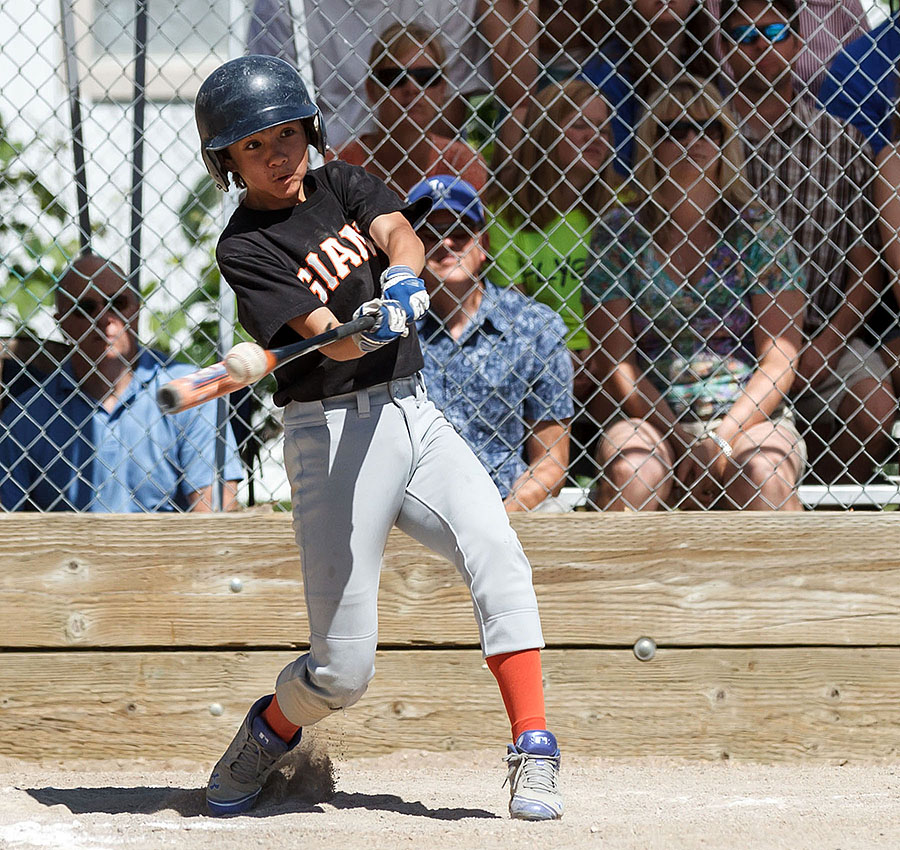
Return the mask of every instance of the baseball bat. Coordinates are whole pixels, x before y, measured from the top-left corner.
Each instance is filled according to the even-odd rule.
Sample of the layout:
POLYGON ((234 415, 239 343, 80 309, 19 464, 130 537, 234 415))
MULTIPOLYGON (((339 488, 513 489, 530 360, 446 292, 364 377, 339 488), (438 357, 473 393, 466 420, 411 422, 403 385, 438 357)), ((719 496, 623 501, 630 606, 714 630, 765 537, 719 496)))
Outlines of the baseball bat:
MULTIPOLYGON (((169 382, 160 388, 157 395, 157 401, 164 414, 171 414, 181 412, 249 385, 252 381, 238 381, 228 375, 223 360, 187 375, 169 382)), ((268 367, 261 377, 305 354, 309 353, 338 340, 369 329, 375 325, 376 317, 369 315, 363 315, 351 321, 309 338, 277 348, 264 350, 268 367)))

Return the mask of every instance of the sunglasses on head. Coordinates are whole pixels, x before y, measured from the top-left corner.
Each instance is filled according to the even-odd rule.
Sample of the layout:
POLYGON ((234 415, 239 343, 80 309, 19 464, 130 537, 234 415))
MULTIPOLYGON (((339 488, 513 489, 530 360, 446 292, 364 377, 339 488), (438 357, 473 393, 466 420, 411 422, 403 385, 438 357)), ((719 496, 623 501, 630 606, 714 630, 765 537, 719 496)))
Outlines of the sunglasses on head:
POLYGON ((70 315, 78 317, 84 317, 95 319, 103 312, 108 310, 121 317, 129 314, 136 308, 136 302, 130 294, 119 294, 105 298, 95 295, 88 295, 71 302, 70 315))
POLYGON ((441 69, 436 67, 416 68, 404 68, 393 66, 386 66, 374 71, 371 75, 382 87, 389 90, 404 85, 409 78, 418 86, 424 89, 438 85, 443 79, 441 69))
POLYGON ((743 45, 755 45, 762 37, 773 44, 785 41, 791 34, 790 24, 781 22, 769 24, 759 28, 754 25, 745 25, 736 27, 728 31, 729 38, 736 43, 743 45))
POLYGON ((720 143, 724 137, 724 126, 721 120, 717 118, 712 118, 702 121, 689 118, 684 118, 669 122, 658 122, 657 140, 670 138, 679 143, 684 143, 692 134, 696 136, 703 136, 720 143))

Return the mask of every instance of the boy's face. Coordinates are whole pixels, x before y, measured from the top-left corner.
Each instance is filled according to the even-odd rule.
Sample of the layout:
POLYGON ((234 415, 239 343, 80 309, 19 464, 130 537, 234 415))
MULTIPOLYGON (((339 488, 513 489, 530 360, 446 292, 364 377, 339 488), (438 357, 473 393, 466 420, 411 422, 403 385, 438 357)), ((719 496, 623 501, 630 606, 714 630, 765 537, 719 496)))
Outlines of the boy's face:
POLYGON ((741 4, 740 8, 724 22, 724 36, 723 43, 726 53, 726 60, 733 70, 738 87, 750 94, 764 94, 781 84, 792 84, 791 67, 801 45, 800 40, 792 30, 782 28, 789 23, 782 11, 764 0, 751 0, 741 4))
POLYGON ((266 129, 246 137, 231 145, 225 151, 224 161, 228 170, 238 173, 246 186, 247 192, 244 202, 249 207, 260 209, 280 209, 293 206, 305 199, 303 181, 308 170, 308 141, 300 119, 266 129))

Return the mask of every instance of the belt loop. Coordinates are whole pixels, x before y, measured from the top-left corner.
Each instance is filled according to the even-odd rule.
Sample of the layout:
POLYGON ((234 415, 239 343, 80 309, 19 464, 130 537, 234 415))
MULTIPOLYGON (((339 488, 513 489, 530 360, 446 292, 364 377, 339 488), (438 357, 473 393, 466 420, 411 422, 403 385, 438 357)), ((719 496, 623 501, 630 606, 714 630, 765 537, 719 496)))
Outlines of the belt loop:
POLYGON ((368 418, 370 414, 370 401, 368 388, 358 389, 356 393, 357 411, 360 418, 368 418))

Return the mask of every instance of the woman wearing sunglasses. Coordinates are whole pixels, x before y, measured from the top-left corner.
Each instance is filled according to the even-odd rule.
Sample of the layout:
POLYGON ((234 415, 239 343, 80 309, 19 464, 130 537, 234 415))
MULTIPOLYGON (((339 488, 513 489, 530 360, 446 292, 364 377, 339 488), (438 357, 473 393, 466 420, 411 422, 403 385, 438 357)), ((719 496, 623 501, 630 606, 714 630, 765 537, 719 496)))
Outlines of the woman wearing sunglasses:
POLYGON ((462 140, 448 138, 438 131, 443 126, 440 111, 449 98, 443 69, 447 57, 438 33, 418 24, 394 24, 381 33, 370 54, 370 75, 366 83, 367 97, 375 109, 378 129, 349 142, 336 152, 338 159, 361 166, 385 182, 402 197, 406 197, 410 189, 424 178, 440 174, 460 176, 480 191, 487 181, 487 168, 482 156, 462 140))
POLYGON ((714 80, 724 85, 726 80, 719 72, 717 60, 713 52, 714 21, 709 15, 702 0, 611 0, 606 13, 615 30, 583 68, 584 76, 599 86, 614 111, 613 123, 616 151, 615 170, 622 175, 631 174, 637 165, 634 132, 653 91, 684 73, 689 73, 701 80, 714 80))
POLYGON ((805 298, 796 255, 785 230, 757 201, 743 176, 743 149, 734 123, 714 87, 684 76, 657 97, 638 128, 638 145, 644 157, 635 174, 637 199, 633 208, 615 210, 604 217, 591 245, 598 262, 587 278, 588 288, 600 304, 587 319, 588 330, 601 342, 591 366, 619 403, 622 417, 603 433, 597 456, 604 475, 592 498, 599 507, 617 510, 651 510, 666 507, 801 510, 795 488, 805 465, 805 447, 786 405, 800 343, 805 298))

